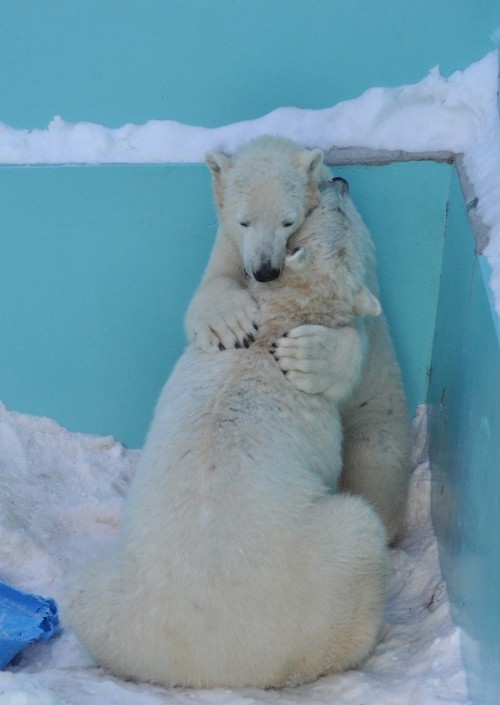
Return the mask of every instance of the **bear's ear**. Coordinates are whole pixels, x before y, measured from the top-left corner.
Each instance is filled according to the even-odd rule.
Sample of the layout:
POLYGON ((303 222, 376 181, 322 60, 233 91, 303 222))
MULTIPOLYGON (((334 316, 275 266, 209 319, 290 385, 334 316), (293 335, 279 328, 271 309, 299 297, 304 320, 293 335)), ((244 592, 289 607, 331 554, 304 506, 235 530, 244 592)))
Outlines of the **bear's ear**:
POLYGON ((336 193, 343 197, 349 193, 349 185, 347 181, 341 177, 334 177, 329 182, 336 193))
POLYGON ((297 271, 303 268, 309 259, 309 250, 305 247, 299 247, 294 250, 293 253, 287 255, 285 259, 285 266, 295 271, 297 271))
POLYGON ((355 293, 353 304, 353 313, 360 316, 364 315, 379 316, 381 312, 381 305, 377 298, 366 288, 362 287, 355 293))
POLYGON ((226 155, 222 153, 212 152, 206 152, 205 159, 208 167, 212 173, 214 177, 219 178, 222 174, 222 173, 228 169, 231 163, 230 158, 226 155))
POLYGON ((320 149, 315 149, 313 150, 305 150, 299 153, 296 157, 297 162, 300 167, 303 168, 307 176, 312 179, 317 180, 323 165, 324 152, 320 149))
POLYGON ((207 152, 205 156, 206 163, 212 174, 215 199, 218 208, 222 209, 223 206, 224 194, 226 183, 226 175, 228 170, 232 165, 231 159, 223 153, 207 152))

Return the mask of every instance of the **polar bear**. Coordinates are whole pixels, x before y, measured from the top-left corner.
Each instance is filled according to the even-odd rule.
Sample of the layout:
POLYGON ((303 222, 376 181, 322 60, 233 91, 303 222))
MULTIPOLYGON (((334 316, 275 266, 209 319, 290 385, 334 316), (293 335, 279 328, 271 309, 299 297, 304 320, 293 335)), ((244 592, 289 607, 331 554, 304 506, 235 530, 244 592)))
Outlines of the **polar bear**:
MULTIPOLYGON (((207 352, 250 345, 262 317, 248 284, 253 279, 264 281, 279 277, 285 258, 287 241, 319 202, 321 191, 332 175, 324 165, 322 150, 305 150, 296 143, 283 138, 264 136, 250 142, 231 158, 223 154, 207 153, 207 163, 212 173, 215 197, 220 223, 214 247, 200 286, 192 300, 185 319, 188 340, 207 352)), ((407 497, 410 468, 410 430, 402 381, 385 318, 381 316, 367 321, 366 359, 362 378, 343 408, 344 448, 342 487, 345 491, 361 495, 377 509, 385 525, 389 543, 395 542, 403 517, 407 497)), ((316 325, 301 325, 277 341, 276 359, 289 381, 299 389, 313 394, 323 392, 341 375, 350 355, 348 327, 334 328, 316 325)), ((369 233, 347 192, 342 205, 347 225, 362 244, 369 289, 378 296, 374 247, 369 233)))
POLYGON ((376 512, 362 498, 335 493, 341 468, 341 428, 338 407, 360 377, 363 358, 363 316, 380 314, 380 304, 364 285, 363 251, 352 229, 346 226, 342 195, 329 187, 300 229, 289 239, 280 277, 268 283, 249 281, 252 297, 259 308, 261 324, 247 350, 227 349, 214 356, 193 345, 186 350, 161 393, 127 503, 121 537, 116 553, 85 567, 70 580, 62 604, 63 617, 74 629, 96 661, 117 675, 170 686, 203 687, 275 687, 296 685, 332 672, 356 666, 369 654, 379 634, 385 597, 387 554, 385 530, 376 512), (345 326, 351 354, 338 379, 322 394, 303 393, 287 380, 275 359, 273 343, 288 330, 301 324, 345 326))

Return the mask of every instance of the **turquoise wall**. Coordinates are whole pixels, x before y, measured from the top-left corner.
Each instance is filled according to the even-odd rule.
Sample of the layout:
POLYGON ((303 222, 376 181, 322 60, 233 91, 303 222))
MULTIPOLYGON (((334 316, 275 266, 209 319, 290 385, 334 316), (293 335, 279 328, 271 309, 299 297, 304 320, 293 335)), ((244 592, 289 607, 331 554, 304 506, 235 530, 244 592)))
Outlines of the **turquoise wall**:
MULTIPOLYGON (((6 304, 0 308, 0 398, 12 409, 52 417, 71 430, 114 435, 130 447, 141 447, 159 390, 185 345, 182 321, 190 296, 197 285, 209 255, 216 229, 208 169, 203 166, 127 166, 0 169, 0 191, 3 203, 0 213, 0 300, 6 304)), ((351 183, 351 191, 376 239, 383 293, 382 301, 392 328, 407 387, 410 413, 425 400, 432 343, 446 208, 451 166, 427 163, 365 168, 351 167, 337 170, 351 183)))
POLYGON ((132 448, 141 446, 158 392, 170 369, 184 347, 182 319, 190 297, 202 273, 211 248, 215 224, 207 169, 200 167, 112 167, 0 169, 0 191, 3 203, 0 212, 0 348, 0 398, 12 409, 52 417, 72 430, 114 435, 132 448))
MULTIPOLYGON (((210 126, 256 117, 284 104, 317 109, 354 97, 373 85, 398 85, 419 80, 437 63, 446 74, 482 57, 492 46, 487 35, 496 27, 497 7, 491 0, 461 2, 458 14, 454 0, 411 2, 387 0, 379 12, 366 0, 209 0, 18 0, 0 3, 0 76, 2 96, 0 121, 21 128, 45 127, 56 113, 69 121, 89 120, 113 127, 129 122, 142 123, 153 117, 210 126)), ((215 228, 207 171, 201 166, 125 167, 32 169, 0 168, 2 207, 0 211, 0 293, 7 304, 0 309, 0 398, 13 409, 52 416, 73 430, 112 433, 130 446, 141 445, 158 390, 184 346, 181 318, 208 256, 215 228)), ((345 170, 355 197, 377 241, 386 308, 405 375, 410 411, 424 400, 432 334, 449 167, 428 164, 345 170)))
POLYGON ((494 705, 500 704, 500 520, 498 499, 500 494, 500 339, 497 320, 488 301, 486 264, 481 256, 476 255, 457 176, 453 175, 447 233, 445 240, 429 398, 433 520, 439 542, 441 563, 451 600, 454 620, 463 627, 462 645, 469 678, 469 687, 475 703, 494 705))
POLYGON ((335 173, 341 175, 349 181, 352 195, 373 236, 376 246, 382 305, 389 322, 407 393, 409 415, 414 416, 416 405, 426 402, 426 398, 433 340, 442 252, 446 222, 446 212, 452 168, 447 164, 421 163, 396 163, 382 167, 354 167, 334 169, 335 173))

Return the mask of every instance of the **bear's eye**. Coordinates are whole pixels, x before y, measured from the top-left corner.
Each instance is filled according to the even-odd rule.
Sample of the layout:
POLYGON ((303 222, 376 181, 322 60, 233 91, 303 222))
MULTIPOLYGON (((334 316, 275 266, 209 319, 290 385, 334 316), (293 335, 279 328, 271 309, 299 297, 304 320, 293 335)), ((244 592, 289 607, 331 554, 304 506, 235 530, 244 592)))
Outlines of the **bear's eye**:
POLYGON ((284 219, 281 224, 282 224, 282 227, 287 228, 291 227, 294 223, 294 220, 292 219, 284 219))
POLYGON ((240 220, 239 223, 240 226, 244 228, 248 228, 250 224, 249 221, 245 220, 240 220))

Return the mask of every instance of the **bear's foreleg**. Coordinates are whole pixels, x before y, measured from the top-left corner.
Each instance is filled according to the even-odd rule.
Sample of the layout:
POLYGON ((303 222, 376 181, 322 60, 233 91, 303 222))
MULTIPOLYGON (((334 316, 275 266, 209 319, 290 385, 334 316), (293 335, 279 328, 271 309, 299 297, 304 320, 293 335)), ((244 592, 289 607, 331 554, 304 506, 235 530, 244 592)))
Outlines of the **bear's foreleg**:
POLYGON ((330 328, 320 325, 303 325, 292 329, 288 335, 277 340, 274 356, 289 381, 300 390, 312 394, 322 393, 336 403, 341 403, 350 395, 360 379, 366 348, 366 337, 362 324, 358 323, 357 327, 330 328))
POLYGON ((188 340, 205 352, 214 352, 235 347, 247 347, 251 343, 258 326, 259 318, 258 308, 247 287, 241 257, 233 241, 219 228, 212 253, 200 285, 190 303, 185 319, 185 328, 188 340))

